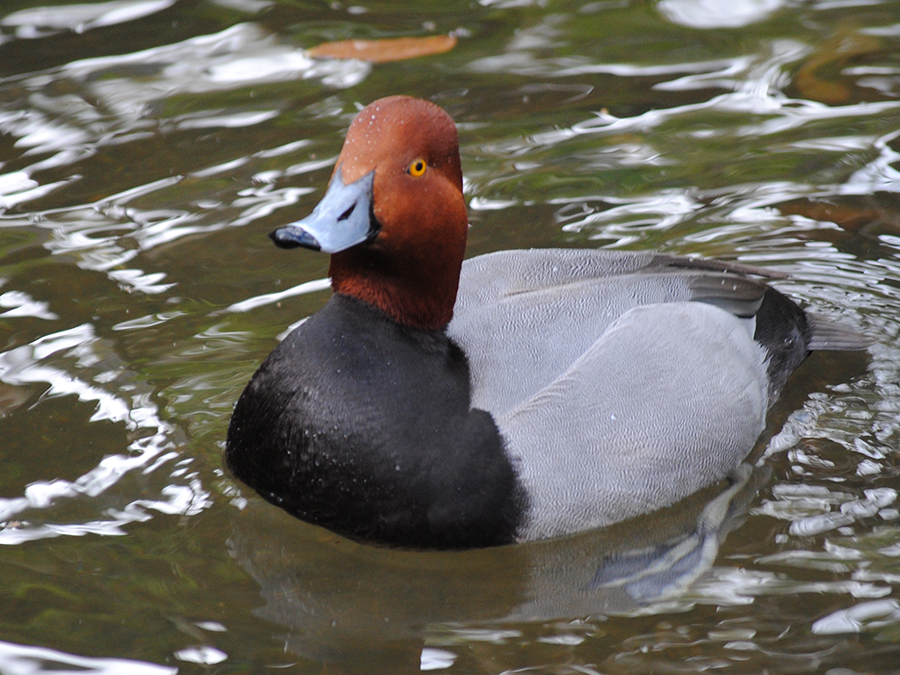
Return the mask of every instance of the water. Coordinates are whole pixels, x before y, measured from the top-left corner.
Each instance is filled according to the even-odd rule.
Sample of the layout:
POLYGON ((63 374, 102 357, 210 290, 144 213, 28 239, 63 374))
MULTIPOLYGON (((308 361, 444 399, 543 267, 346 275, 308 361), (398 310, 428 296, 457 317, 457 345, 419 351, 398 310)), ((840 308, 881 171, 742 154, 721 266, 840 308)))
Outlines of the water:
POLYGON ((135 0, 82 4, 8 0, 0 8, 0 613, 0 673, 322 672, 575 673, 864 673, 896 671, 900 662, 900 384, 900 173, 900 4, 873 0, 791 3, 769 0, 371 2, 355 5, 284 0, 135 0), (741 485, 719 486, 676 508, 621 528, 523 547, 461 553, 407 553, 360 546, 294 520, 256 498, 222 470, 222 445, 231 406, 254 369, 287 328, 325 303, 327 259, 312 253, 275 250, 265 235, 277 225, 308 212, 322 193, 347 125, 359 106, 393 92, 427 97, 446 107, 459 123, 471 224, 469 254, 529 246, 645 248, 764 264, 793 275, 778 286, 816 311, 861 329, 877 342, 866 355, 814 355, 793 380, 741 485), (460 42, 447 54, 384 64, 309 59, 303 49, 329 40, 429 35, 454 31, 460 42))

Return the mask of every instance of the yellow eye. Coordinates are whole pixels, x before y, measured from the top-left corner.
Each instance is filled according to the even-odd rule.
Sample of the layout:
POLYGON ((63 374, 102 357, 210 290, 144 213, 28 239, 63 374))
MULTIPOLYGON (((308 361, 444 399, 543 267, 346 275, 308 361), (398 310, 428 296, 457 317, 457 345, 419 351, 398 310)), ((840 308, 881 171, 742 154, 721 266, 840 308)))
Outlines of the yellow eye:
POLYGON ((407 170, 410 175, 414 177, 418 177, 422 176, 425 172, 427 167, 427 163, 424 159, 418 158, 412 162, 409 166, 407 170))

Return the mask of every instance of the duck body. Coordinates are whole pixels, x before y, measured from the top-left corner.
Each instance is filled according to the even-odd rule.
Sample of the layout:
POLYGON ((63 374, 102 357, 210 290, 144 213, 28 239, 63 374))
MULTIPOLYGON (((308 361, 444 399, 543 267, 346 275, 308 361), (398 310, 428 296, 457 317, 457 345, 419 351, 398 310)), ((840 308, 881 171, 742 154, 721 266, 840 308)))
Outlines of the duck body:
POLYGON ((762 281, 763 272, 736 264, 646 253, 558 249, 498 252, 461 262, 467 228, 455 128, 441 108, 417 99, 394 97, 371 104, 353 122, 326 197, 309 218, 276 230, 272 238, 283 247, 303 246, 332 253, 333 297, 295 330, 265 360, 235 405, 226 443, 226 461, 236 476, 293 515, 361 541, 416 548, 482 547, 564 535, 610 524, 670 505, 729 475, 751 451, 765 424, 766 413, 791 373, 813 349, 861 349, 868 343, 854 334, 816 319, 762 281))

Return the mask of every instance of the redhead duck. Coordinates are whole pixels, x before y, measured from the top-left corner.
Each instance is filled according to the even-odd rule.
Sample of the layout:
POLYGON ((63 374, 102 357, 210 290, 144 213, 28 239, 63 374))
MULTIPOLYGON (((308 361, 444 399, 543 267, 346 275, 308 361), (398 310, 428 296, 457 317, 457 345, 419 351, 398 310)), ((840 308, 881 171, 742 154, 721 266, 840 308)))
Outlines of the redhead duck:
POLYGON ((443 109, 425 100, 396 96, 372 102, 352 121, 325 196, 308 217, 278 229, 270 236, 280 248, 302 247, 329 253, 333 295, 324 307, 296 328, 264 361, 238 400, 227 432, 226 461, 234 475, 292 515, 360 541, 421 549, 482 547, 560 536, 608 525, 670 505, 729 475, 747 456, 764 428, 766 413, 792 372, 814 349, 863 349, 866 339, 811 315, 759 279, 766 272, 737 264, 641 252, 586 250, 513 250, 484 255, 463 262, 468 223, 455 123, 443 109))

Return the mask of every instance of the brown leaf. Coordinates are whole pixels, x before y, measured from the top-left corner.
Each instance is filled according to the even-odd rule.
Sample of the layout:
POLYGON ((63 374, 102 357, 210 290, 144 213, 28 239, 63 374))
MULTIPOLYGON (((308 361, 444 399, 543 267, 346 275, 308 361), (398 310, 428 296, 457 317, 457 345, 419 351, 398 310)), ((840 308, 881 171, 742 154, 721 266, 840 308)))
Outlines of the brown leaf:
POLYGON ((352 40, 324 43, 308 50, 310 56, 319 58, 348 59, 355 59, 378 63, 402 60, 446 52, 452 49, 458 43, 454 35, 438 35, 418 38, 413 37, 375 40, 352 40))
POLYGON ((858 61, 874 60, 883 49, 883 44, 876 38, 848 29, 829 39, 807 58, 795 75, 793 84, 801 97, 831 105, 847 105, 862 99, 856 90, 856 81, 845 72, 848 66, 858 61))
POLYGON ((900 213, 890 203, 886 204, 874 195, 867 195, 860 197, 831 198, 828 202, 807 198, 802 198, 786 201, 775 206, 784 214, 802 216, 811 220, 833 222, 846 231, 859 232, 876 229, 880 232, 896 233, 900 228, 900 213))

